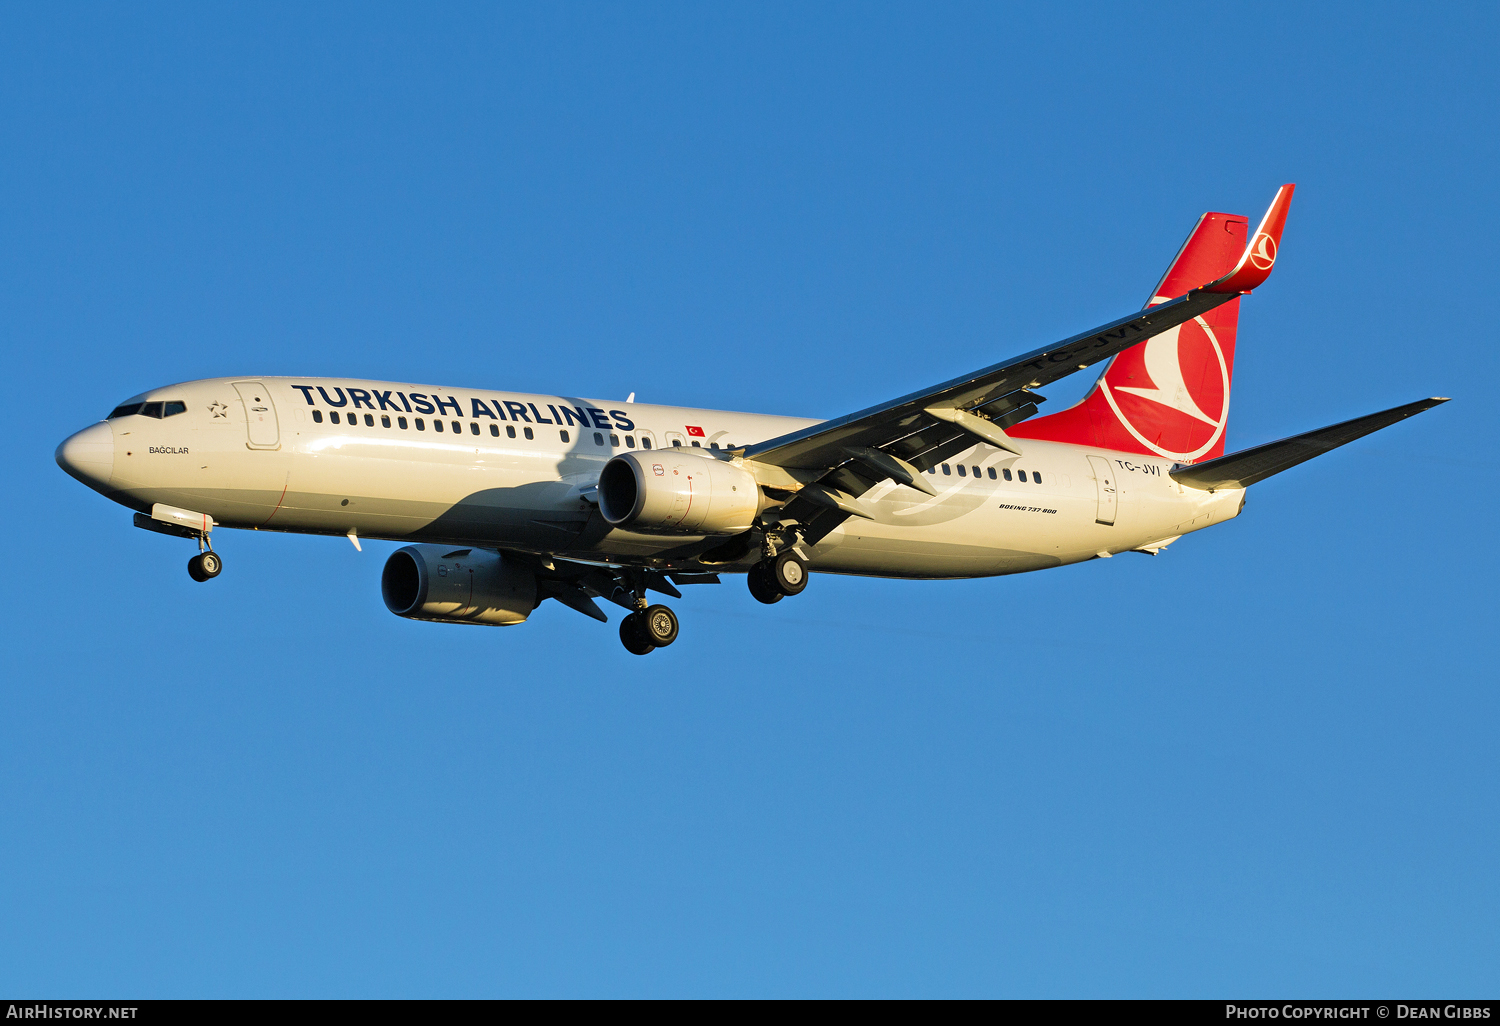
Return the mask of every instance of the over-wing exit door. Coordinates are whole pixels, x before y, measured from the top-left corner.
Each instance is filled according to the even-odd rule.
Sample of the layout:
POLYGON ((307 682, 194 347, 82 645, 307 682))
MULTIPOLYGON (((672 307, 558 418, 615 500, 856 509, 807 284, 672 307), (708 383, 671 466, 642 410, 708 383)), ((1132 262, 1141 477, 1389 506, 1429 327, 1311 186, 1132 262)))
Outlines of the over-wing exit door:
POLYGON ((248 431, 247 447, 254 449, 279 449, 279 430, 276 413, 270 394, 263 383, 255 381, 242 381, 232 383, 246 411, 248 431))
POLYGON ((1117 499, 1117 484, 1115 473, 1108 460, 1102 457, 1090 455, 1088 459, 1096 480, 1098 499, 1096 522, 1107 525, 1113 525, 1116 519, 1117 499))

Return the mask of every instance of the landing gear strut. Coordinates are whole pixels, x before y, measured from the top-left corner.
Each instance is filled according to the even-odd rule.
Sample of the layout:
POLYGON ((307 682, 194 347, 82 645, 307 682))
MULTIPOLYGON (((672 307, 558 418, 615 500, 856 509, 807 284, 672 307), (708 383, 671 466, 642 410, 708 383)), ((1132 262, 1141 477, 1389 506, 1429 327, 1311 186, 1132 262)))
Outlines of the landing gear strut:
POLYGON ((207 541, 206 535, 200 535, 198 539, 202 551, 197 555, 191 558, 188 563, 188 574, 196 582, 205 582, 216 577, 221 573, 223 566, 222 559, 211 549, 211 543, 207 541))
POLYGON ((790 548, 769 559, 758 564, 748 573, 748 585, 753 597, 767 605, 780 601, 783 597, 800 594, 807 586, 808 574, 805 562, 790 548))
POLYGON ((660 647, 666 647, 675 641, 679 632, 679 624, 675 615, 668 606, 657 604, 630 614, 621 622, 620 637, 627 650, 634 654, 645 655, 660 647))

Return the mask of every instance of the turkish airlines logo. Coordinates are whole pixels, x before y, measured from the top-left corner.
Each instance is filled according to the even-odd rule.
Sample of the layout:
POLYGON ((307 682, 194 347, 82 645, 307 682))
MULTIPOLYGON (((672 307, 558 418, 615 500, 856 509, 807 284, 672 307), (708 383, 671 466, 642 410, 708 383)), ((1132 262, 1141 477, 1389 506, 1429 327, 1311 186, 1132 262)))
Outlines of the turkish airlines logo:
POLYGON ((1276 242, 1271 236, 1265 233, 1258 233, 1251 247, 1249 256, 1251 264, 1256 268, 1263 271, 1270 270, 1275 263, 1277 251, 1276 242))
POLYGON ((1156 335, 1135 350, 1121 354, 1104 377, 1101 390, 1117 418, 1136 441, 1160 456, 1187 463, 1205 454, 1222 438, 1226 425, 1230 391, 1229 368, 1220 343, 1204 319, 1200 317, 1156 335), (1143 379, 1150 384, 1121 385, 1121 381, 1143 379), (1210 368, 1216 359, 1219 373, 1215 376, 1210 368))

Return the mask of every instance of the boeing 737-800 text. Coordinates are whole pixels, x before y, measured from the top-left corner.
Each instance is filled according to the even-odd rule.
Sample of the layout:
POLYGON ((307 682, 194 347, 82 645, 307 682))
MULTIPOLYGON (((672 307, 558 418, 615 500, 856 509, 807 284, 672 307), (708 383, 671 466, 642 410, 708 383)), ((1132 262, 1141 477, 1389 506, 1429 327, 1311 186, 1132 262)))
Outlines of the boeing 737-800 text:
POLYGON ((1240 298, 1266 281, 1274 265, 1294 186, 1286 185, 1253 233, 1243 216, 1205 213, 1142 310, 1056 344, 837 419, 822 421, 530 394, 348 379, 249 377, 202 380, 142 392, 60 445, 56 460, 70 475, 135 512, 136 526, 197 541, 188 573, 205 582, 223 568, 210 539, 216 526, 405 541, 385 562, 381 585, 386 606, 399 616, 447 623, 519 625, 547 598, 604 622, 599 597, 628 609, 619 633, 627 649, 641 655, 674 642, 679 624, 671 608, 648 601, 648 590, 680 598, 679 585, 717 582, 722 573, 745 573, 754 598, 770 603, 803 591, 810 571, 904 578, 964 578, 1040 570, 1131 551, 1155 554, 1182 536, 1237 516, 1250 484, 1446 400, 1430 399, 1224 456, 1240 298), (1037 416, 1040 387, 1107 360, 1103 373, 1085 400, 1053 415, 1037 416))

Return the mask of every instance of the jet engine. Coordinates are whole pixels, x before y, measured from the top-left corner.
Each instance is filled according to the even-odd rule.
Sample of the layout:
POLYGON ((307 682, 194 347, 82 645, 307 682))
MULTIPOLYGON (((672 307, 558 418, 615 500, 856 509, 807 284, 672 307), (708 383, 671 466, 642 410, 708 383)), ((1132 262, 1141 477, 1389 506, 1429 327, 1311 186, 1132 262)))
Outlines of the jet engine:
POLYGON ((406 618, 441 622, 492 625, 514 625, 525 621, 537 603, 537 583, 534 574, 511 557, 489 550, 420 544, 402 547, 390 555, 381 574, 382 596, 389 611, 406 618))
POLYGON ((742 468, 690 448, 672 448, 620 454, 604 465, 598 484, 599 509, 608 524, 640 532, 711 535, 734 535, 750 529, 763 501, 755 478, 742 468))

